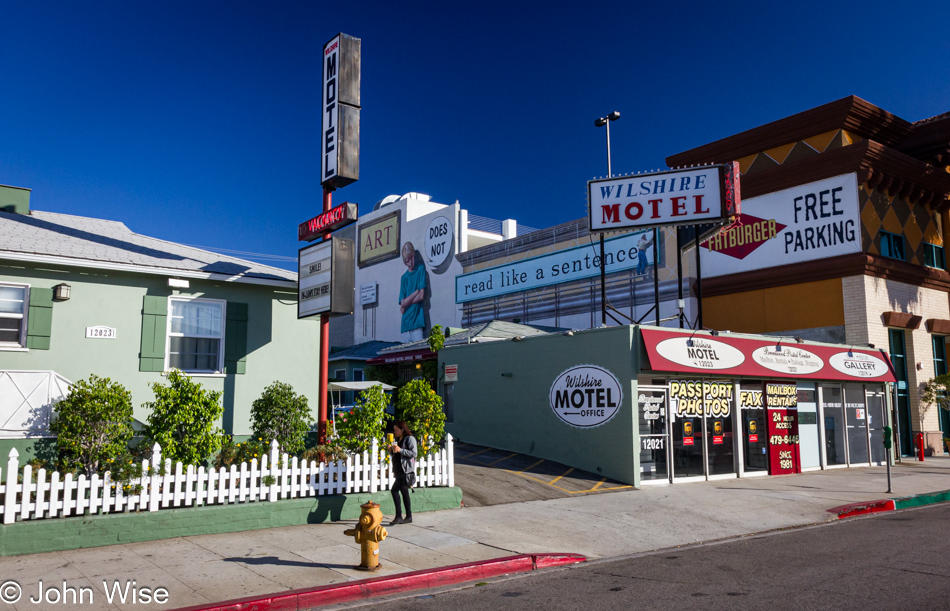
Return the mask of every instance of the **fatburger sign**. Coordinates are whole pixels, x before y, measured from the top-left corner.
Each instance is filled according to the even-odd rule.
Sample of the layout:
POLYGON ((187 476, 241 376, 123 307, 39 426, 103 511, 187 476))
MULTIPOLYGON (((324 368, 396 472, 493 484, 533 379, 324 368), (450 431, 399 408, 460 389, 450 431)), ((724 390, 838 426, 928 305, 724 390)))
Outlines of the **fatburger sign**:
POLYGON ((550 405, 555 414, 562 422, 577 428, 593 428, 604 424, 616 416, 623 399, 623 392, 620 382, 610 371, 595 365, 579 365, 562 372, 554 381, 550 389, 550 405))
POLYGON ((591 231, 609 231, 621 229, 700 224, 723 219, 739 214, 740 204, 739 177, 738 162, 728 164, 588 181, 588 203, 589 225, 591 231))

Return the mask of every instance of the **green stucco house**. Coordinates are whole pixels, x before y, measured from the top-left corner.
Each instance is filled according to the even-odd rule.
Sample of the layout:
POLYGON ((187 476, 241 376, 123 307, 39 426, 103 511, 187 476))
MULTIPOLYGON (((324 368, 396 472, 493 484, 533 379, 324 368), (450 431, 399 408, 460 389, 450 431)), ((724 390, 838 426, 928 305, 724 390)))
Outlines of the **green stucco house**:
POLYGON ((120 222, 29 210, 29 189, 0 186, 0 451, 4 458, 12 445, 29 455, 36 440, 47 438, 54 402, 66 392, 69 383, 96 374, 122 383, 132 394, 136 420, 144 422, 148 416, 141 404, 153 399, 150 383, 164 381, 162 372, 175 367, 188 373, 207 388, 223 392, 223 429, 238 436, 250 434, 250 406, 268 384, 280 379, 308 397, 315 414, 318 402, 319 324, 297 319, 296 273, 137 234, 120 222))

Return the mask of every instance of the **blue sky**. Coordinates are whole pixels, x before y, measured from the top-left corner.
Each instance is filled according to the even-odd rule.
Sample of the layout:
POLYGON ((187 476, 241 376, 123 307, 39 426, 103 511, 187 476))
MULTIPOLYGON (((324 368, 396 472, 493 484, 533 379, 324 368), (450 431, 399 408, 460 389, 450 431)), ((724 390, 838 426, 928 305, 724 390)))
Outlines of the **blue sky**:
POLYGON ((605 136, 592 121, 616 109, 622 116, 611 128, 614 173, 662 169, 667 156, 854 93, 910 122, 949 111, 950 4, 939 2, 825 2, 778 3, 418 2, 6 2, 0 49, 0 183, 32 188, 32 208, 122 221, 137 232, 187 244, 296 257, 296 225, 319 213, 320 50, 340 30, 362 39, 361 180, 334 193, 334 202, 358 202, 363 212, 384 196, 418 190, 443 203, 461 202, 471 213, 541 228, 584 216, 587 180, 606 175, 605 136))

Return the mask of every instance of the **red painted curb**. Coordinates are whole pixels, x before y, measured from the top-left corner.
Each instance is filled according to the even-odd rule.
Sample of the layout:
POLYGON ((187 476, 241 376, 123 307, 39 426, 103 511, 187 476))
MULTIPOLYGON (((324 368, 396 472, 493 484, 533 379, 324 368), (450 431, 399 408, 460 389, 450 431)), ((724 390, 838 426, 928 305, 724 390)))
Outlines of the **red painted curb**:
POLYGON ((391 576, 317 587, 292 590, 280 594, 250 597, 228 601, 180 608, 174 611, 292 611, 415 590, 479 580, 497 576, 584 562, 587 557, 577 554, 526 554, 403 573, 391 576))
POLYGON ((896 507, 894 500, 888 499, 856 503, 844 505, 827 510, 832 513, 836 513, 838 518, 841 519, 865 514, 888 511, 894 511, 896 507))

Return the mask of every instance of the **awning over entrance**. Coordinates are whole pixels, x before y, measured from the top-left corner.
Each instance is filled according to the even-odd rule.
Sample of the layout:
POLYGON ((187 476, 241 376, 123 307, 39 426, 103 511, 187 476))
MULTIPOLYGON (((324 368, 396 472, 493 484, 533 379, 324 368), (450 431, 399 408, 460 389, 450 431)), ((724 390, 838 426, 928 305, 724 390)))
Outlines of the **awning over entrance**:
POLYGON ((405 362, 428 360, 433 360, 437 358, 437 354, 426 348, 424 349, 407 351, 403 352, 396 352, 379 356, 368 360, 367 363, 372 365, 385 364, 391 364, 405 362))
POLYGON ((706 332, 687 332, 640 328, 649 361, 649 369, 655 371, 702 373, 713 375, 735 375, 739 376, 877 382, 897 382, 895 372, 887 354, 882 350, 862 349, 843 345, 837 346, 798 342, 791 338, 777 337, 773 340, 753 339, 736 335, 723 335, 713 336, 706 332))

